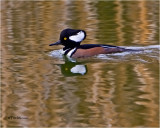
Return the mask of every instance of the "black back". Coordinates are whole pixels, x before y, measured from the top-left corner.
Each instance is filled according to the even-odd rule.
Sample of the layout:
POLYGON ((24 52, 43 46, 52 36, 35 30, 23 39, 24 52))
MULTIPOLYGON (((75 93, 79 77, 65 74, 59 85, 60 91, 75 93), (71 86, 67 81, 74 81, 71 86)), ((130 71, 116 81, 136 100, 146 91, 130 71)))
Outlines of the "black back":
POLYGON ((96 44, 84 44, 79 46, 76 48, 81 49, 88 49, 98 47, 107 47, 105 48, 110 47, 118 47, 116 46, 110 45, 96 44))

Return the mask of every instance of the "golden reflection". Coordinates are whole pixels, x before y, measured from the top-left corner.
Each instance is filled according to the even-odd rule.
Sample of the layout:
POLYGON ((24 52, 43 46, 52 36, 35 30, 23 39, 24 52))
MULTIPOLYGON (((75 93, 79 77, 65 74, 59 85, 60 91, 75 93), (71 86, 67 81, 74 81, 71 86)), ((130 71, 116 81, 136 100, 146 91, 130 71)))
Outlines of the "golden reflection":
MULTIPOLYGON (((27 24, 24 23, 26 18, 25 15, 21 15, 21 17, 17 17, 16 21, 17 20, 23 21, 18 24, 14 23, 13 13, 15 15, 20 15, 20 13, 23 13, 27 11, 16 12, 11 9, 13 8, 8 8, 7 11, 4 16, 5 19, 10 19, 5 23, 10 27, 7 32, 6 30, 4 34, 9 35, 4 41, 9 41, 10 38, 10 45, 14 43, 14 40, 11 40, 12 39, 17 39, 11 30, 17 29, 20 37, 19 36, 20 40, 17 41, 17 46, 16 44, 12 46, 8 51, 8 49, 4 43, 2 44, 3 48, 3 56, 7 57, 5 58, 7 59, 3 59, 3 71, 4 69, 3 78, 4 76, 3 82, 4 86, 3 90, 8 90, 3 92, 7 96, 2 99, 4 100, 2 108, 4 114, 3 117, 3 124, 6 128, 6 126, 11 126, 15 123, 19 126, 42 126, 42 125, 48 118, 43 119, 43 121, 39 121, 44 117, 39 115, 49 106, 46 106, 42 107, 44 103, 43 103, 42 99, 44 99, 40 93, 41 91, 43 95, 43 90, 42 85, 47 85, 48 86, 53 84, 49 83, 44 83, 45 76, 39 75, 36 73, 44 74, 47 70, 43 67, 48 67, 47 64, 48 62, 39 60, 40 56, 35 54, 30 54, 30 52, 26 53, 25 53, 23 57, 22 55, 18 53, 21 52, 21 48, 23 48, 23 45, 27 47, 24 49, 27 50, 26 48, 30 48, 30 51, 34 50, 37 42, 39 46, 41 42, 42 41, 37 41, 37 36, 41 35, 41 30, 45 28, 44 27, 40 28, 41 25, 43 21, 41 19, 37 22, 36 23, 36 19, 31 16, 30 19, 27 24), (17 120, 11 120, 5 119, 9 116, 17 116, 26 117, 29 119, 17 120), (16 50, 16 46, 18 47, 18 43, 23 42, 25 37, 27 41, 23 44, 19 44, 22 46, 17 49, 16 50), (25 61, 17 60, 16 58, 23 58, 27 60, 25 61), (14 70, 19 72, 20 73, 16 73, 14 77, 12 71, 14 70), (9 53, 13 50, 15 50, 15 56, 13 53, 9 53), (40 29, 38 34, 34 32, 39 29, 40 29), (16 60, 19 62, 15 63, 14 64, 14 60, 16 60), (12 102, 11 98, 16 97, 12 102), (26 35, 28 30, 30 34, 26 35), (23 92, 24 89, 27 93, 23 92), (27 55, 27 58, 25 58, 25 55, 27 55), (33 63, 35 61, 38 63, 33 63), (11 108, 16 108, 16 111, 15 109, 11 108), (8 56, 10 59, 7 58, 8 56), (13 86, 14 88, 10 87, 13 86), (25 24, 26 26, 23 25, 25 24), (25 28, 23 29, 20 28, 25 28), (21 69, 20 71, 18 70, 21 69)), ((54 124, 58 122, 58 116, 55 116, 54 120, 54 124)), ((37 7, 41 7, 40 3, 35 3, 40 5, 40 6, 37 7)), ((44 95, 48 92, 45 90, 44 95)), ((12 4, 12 2, 8 2, 8 4, 12 4)), ((26 8, 30 8, 30 6, 26 6, 26 8)), ((23 4, 22 3, 19 7, 23 6, 23 4)), ((43 14, 44 13, 38 12, 39 14, 43 14)), ((48 29, 44 30, 48 31, 48 29)), ((30 12, 27 13, 30 14, 30 12)), ((48 36, 47 33, 46 36, 48 36)), ((56 104, 56 102, 53 103, 56 104)))
POLYGON ((140 86, 139 90, 140 90, 147 94, 143 94, 138 97, 141 99, 149 100, 147 101, 149 102, 142 101, 144 100, 140 101, 136 101, 136 104, 143 105, 149 108, 151 108, 150 111, 147 112, 148 115, 150 115, 148 120, 149 120, 153 123, 149 125, 156 126, 157 122, 157 112, 153 110, 157 110, 159 106, 156 103, 154 99, 155 99, 157 95, 155 91, 155 81, 154 77, 151 76, 153 75, 152 72, 143 64, 138 64, 134 69, 137 74, 139 80, 142 84, 142 86, 140 86))
POLYGON ((115 89, 115 84, 113 78, 114 74, 112 74, 112 71, 108 71, 107 74, 101 70, 105 65, 102 63, 96 63, 98 64, 93 64, 91 65, 93 72, 91 71, 93 75, 92 74, 93 83, 92 81, 92 86, 91 91, 92 89, 92 95, 91 97, 87 99, 87 101, 92 102, 96 104, 96 106, 90 106, 89 108, 95 113, 100 113, 98 114, 94 114, 95 119, 90 118, 90 123, 94 126, 105 126, 103 125, 98 125, 101 121, 102 119, 105 122, 106 126, 112 126, 115 122, 116 121, 111 119, 115 118, 116 114, 114 110, 114 105, 111 99, 113 98, 113 94, 115 89), (106 87, 110 85, 109 90, 106 90, 106 87), (108 82, 106 83, 105 81, 107 77, 108 82), (100 88, 99 83, 103 84, 102 85, 100 88), (105 78, 103 74, 105 74, 106 78, 105 78), (96 108, 99 108, 100 106, 101 110, 96 108), (109 91, 107 94, 106 91, 109 91), (109 85, 107 84, 109 81, 109 85), (96 72, 93 71, 96 70, 96 72), (105 103, 107 104, 104 104, 105 103))
POLYGON ((115 16, 116 20, 116 21, 119 26, 117 28, 118 44, 121 45, 123 44, 125 40, 124 39, 124 33, 122 29, 124 28, 123 13, 123 5, 121 1, 115 1, 115 4, 118 6, 114 9, 116 9, 116 18, 115 16))
POLYGON ((140 11, 140 22, 141 22, 140 26, 141 30, 140 41, 142 44, 149 43, 147 41, 147 37, 150 33, 150 31, 148 29, 148 24, 149 24, 146 16, 147 16, 146 1, 142 0, 144 1, 140 1, 139 3, 140 11))
POLYGON ((150 1, 145 1, 143 0, 138 2, 138 6, 139 10, 137 16, 139 16, 135 19, 134 26, 135 29, 134 34, 134 42, 132 43, 148 44, 155 43, 158 42, 153 40, 157 37, 156 36, 157 25, 156 16, 153 16, 154 10, 156 10, 156 3, 157 1, 154 2, 150 1), (151 7, 150 5, 154 5, 151 7), (150 20, 148 20, 149 18, 150 16, 150 20), (149 6, 150 6, 150 8, 148 8, 149 6))
POLYGON ((98 29, 98 25, 97 27, 98 21, 96 11, 97 11, 95 7, 94 6, 95 2, 91 1, 93 2, 89 1, 84 1, 85 5, 84 8, 85 12, 83 12, 87 14, 85 18, 86 19, 85 23, 86 22, 85 30, 87 31, 87 43, 96 44, 100 42, 97 42, 97 37, 96 39, 98 29))

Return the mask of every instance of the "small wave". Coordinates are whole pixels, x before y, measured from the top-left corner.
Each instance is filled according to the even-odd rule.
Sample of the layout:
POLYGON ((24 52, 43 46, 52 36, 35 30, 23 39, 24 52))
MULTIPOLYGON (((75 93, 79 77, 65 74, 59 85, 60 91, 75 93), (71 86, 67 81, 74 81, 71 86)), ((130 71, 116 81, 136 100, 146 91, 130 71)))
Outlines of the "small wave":
POLYGON ((116 63, 118 61, 136 61, 146 63, 156 61, 160 60, 159 59, 159 55, 160 45, 149 45, 151 46, 137 47, 133 46, 125 47, 123 48, 130 49, 140 50, 138 51, 131 51, 133 52, 128 51, 119 53, 106 54, 102 54, 95 56, 99 59, 103 59, 106 60, 115 61, 116 59, 116 63))
POLYGON ((122 46, 123 47, 127 49, 135 49, 139 50, 152 49, 159 49, 160 51, 160 45, 151 45, 147 46, 126 46, 128 47, 122 46))
POLYGON ((55 58, 59 58, 62 59, 63 58, 63 54, 61 53, 63 53, 63 49, 59 49, 61 50, 54 50, 49 53, 49 56, 51 56, 55 58))

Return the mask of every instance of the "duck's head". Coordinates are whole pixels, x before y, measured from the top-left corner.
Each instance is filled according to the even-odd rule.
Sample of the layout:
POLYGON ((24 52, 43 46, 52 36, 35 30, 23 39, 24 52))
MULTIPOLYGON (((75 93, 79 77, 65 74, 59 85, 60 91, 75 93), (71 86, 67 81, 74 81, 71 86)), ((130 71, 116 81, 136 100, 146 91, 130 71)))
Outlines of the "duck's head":
POLYGON ((83 30, 69 29, 70 28, 66 29, 65 29, 61 32, 59 41, 56 42, 49 45, 49 46, 58 45, 63 45, 65 46, 64 50, 65 49, 71 48, 78 47, 82 41, 86 38, 86 32, 83 30))

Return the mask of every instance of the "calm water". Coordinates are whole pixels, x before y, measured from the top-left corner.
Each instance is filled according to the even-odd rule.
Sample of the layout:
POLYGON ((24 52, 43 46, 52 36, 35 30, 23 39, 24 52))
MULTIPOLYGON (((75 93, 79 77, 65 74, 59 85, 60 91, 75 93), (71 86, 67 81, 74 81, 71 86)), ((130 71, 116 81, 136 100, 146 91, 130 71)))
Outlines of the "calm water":
POLYGON ((24 1, 18 2, 14 1, 2 2, 2 42, 1 46, 2 50, 2 80, 1 84, 2 104, 2 127, 16 127, 20 126, 27 127, 119 127, 159 127, 159 113, 159 52, 160 48, 158 40, 159 40, 159 23, 158 19, 159 13, 158 1, 135 1, 129 2, 121 1, 111 1, 107 2, 103 1, 67 1, 53 1, 43 2, 24 1), (87 39, 82 43, 94 43, 115 45, 137 49, 144 49, 140 52, 130 53, 118 53, 107 55, 100 55, 93 57, 74 60, 68 59, 62 56, 59 49, 63 48, 62 46, 48 47, 49 44, 55 42, 59 39, 59 34, 64 28, 84 29, 87 33, 87 39))

